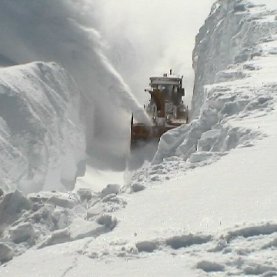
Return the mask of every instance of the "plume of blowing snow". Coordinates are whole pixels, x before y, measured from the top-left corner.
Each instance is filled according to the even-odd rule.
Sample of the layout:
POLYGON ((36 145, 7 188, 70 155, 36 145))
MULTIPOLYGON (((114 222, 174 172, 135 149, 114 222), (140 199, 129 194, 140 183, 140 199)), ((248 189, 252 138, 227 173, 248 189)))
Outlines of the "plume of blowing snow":
MULTIPOLYGON (((119 157, 123 163, 123 157, 128 147, 129 122, 132 111, 141 110, 140 106, 123 80, 106 58, 102 51, 101 35, 94 29, 95 24, 91 8, 90 1, 82 0, 75 1, 67 0, 39 0, 35 1, 23 0, 2 0, 0 4, 0 35, 1 39, 0 50, 0 64, 3 66, 20 64, 40 60, 57 62, 70 72, 79 85, 82 94, 81 101, 81 114, 86 130, 87 152, 94 158, 96 166, 114 167, 118 162, 119 157)), ((144 116, 143 111, 139 115, 144 116)))
POLYGON ((137 1, 131 0, 112 1, 110 0, 92 1, 97 26, 103 34, 108 42, 107 49, 108 56, 116 67, 128 82, 137 98, 142 102, 146 101, 147 94, 144 93, 144 89, 147 84, 149 75, 158 75, 167 72, 171 67, 176 74, 184 75, 184 83, 188 94, 192 94, 194 74, 192 67, 192 51, 194 47, 195 37, 200 27, 209 13, 213 0, 199 0, 194 2, 181 0, 168 1, 166 0, 154 0, 150 1, 144 0, 137 1))

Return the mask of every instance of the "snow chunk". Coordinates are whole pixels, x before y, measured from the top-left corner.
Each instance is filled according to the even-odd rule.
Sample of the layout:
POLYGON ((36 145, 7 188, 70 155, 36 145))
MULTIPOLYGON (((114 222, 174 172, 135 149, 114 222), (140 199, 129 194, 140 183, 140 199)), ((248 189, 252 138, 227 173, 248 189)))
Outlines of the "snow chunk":
POLYGON ((277 224, 266 223, 266 224, 259 225, 257 226, 253 226, 242 228, 235 230, 230 231, 226 237, 227 241, 229 241, 238 237, 242 237, 246 238, 255 236, 272 234, 277 232, 277 224))
POLYGON ((109 229, 111 230, 115 227, 117 223, 117 219, 113 217, 110 215, 105 214, 100 216, 96 219, 96 221, 97 223, 104 226, 109 229))
POLYGON ((69 230, 66 228, 64 229, 55 231, 44 241, 38 246, 38 248, 42 248, 48 246, 58 244, 67 242, 71 240, 71 238, 69 230))
POLYGON ((72 240, 76 240, 81 239, 87 237, 96 237, 100 235, 109 231, 106 227, 105 225, 99 223, 94 221, 92 222, 84 220, 80 218, 78 218, 73 220, 72 224, 69 226, 69 230, 70 234, 72 240))
POLYGON ((151 253, 158 249, 159 244, 157 243, 159 242, 151 241, 142 241, 144 242, 140 242, 136 243, 136 247, 139 253, 140 252, 146 252, 151 253))
POLYGON ((118 194, 120 191, 120 185, 116 184, 108 184, 101 192, 101 196, 104 197, 110 194, 118 194))
POLYGON ((51 204, 65 208, 73 208, 76 204, 77 203, 73 200, 75 199, 65 198, 64 196, 60 195, 55 195, 57 196, 51 196, 53 197, 49 198, 48 202, 51 204))
POLYGON ((14 255, 12 248, 10 248, 7 244, 0 242, 0 263, 4 263, 12 259, 13 257, 13 253, 14 255))
POLYGON ((170 238, 166 240, 166 244, 176 250, 184 247, 188 247, 197 244, 203 244, 209 242, 212 238, 211 236, 197 235, 190 234, 190 235, 177 236, 170 238))
POLYGON ((224 266, 220 264, 215 262, 205 261, 201 261, 197 263, 196 268, 201 269, 206 272, 213 272, 224 271, 225 267, 224 266))
POLYGON ((80 188, 77 192, 77 193, 80 197, 80 200, 83 201, 88 201, 92 199, 92 191, 90 189, 84 188, 80 188))
POLYGON ((27 242, 30 244, 34 244, 35 234, 33 227, 30 223, 23 223, 9 229, 10 239, 15 243, 27 242))
POLYGON ((277 272, 277 268, 273 266, 264 265, 260 264, 253 264, 251 265, 250 265, 245 268, 244 269, 244 273, 247 275, 262 275, 263 273, 263 276, 276 276, 277 272))
POLYGON ((199 151, 209 151, 214 148, 213 147, 217 141, 222 135, 222 129, 218 128, 217 129, 213 129, 203 133, 198 143, 198 147, 197 145, 199 151))
POLYGON ((145 188, 145 186, 139 183, 133 183, 131 186, 131 191, 136 193, 137 192, 143 191, 145 188))
POLYGON ((103 213, 104 208, 103 207, 101 204, 102 203, 99 203, 91 207, 87 210, 87 218, 89 219, 99 215, 99 214, 103 213))
POLYGON ((17 219, 24 210, 30 210, 32 206, 31 202, 20 192, 17 190, 14 192, 5 194, 3 198, 1 199, 0 200, 0 218, 1 220, 0 225, 0 229, 3 224, 8 224, 12 222, 17 219))
POLYGON ((277 238, 271 241, 265 245, 264 244, 263 249, 272 248, 277 248, 277 238))
POLYGON ((195 152, 197 153, 193 153, 190 157, 188 161, 191 163, 199 163, 204 161, 212 157, 213 155, 213 153, 207 152, 195 152))
POLYGON ((34 193, 28 194, 28 197, 32 202, 37 203, 46 203, 50 204, 54 206, 59 206, 65 208, 73 208, 78 202, 78 200, 75 194, 71 193, 48 192, 41 192, 39 193, 34 193))

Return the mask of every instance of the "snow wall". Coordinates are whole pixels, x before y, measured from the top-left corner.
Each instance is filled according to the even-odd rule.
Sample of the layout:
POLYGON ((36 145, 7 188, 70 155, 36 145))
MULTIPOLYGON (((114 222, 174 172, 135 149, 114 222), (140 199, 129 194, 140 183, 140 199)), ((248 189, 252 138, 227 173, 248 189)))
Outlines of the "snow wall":
POLYGON ((248 1, 239 1, 219 0, 213 6, 210 14, 196 38, 196 46, 193 53, 193 64, 195 72, 195 84, 192 104, 193 110, 193 119, 189 125, 184 125, 167 133, 162 137, 156 154, 153 161, 154 164, 160 163, 165 164, 172 163, 171 168, 184 160, 189 168, 193 168, 198 163, 210 162, 238 146, 251 146, 255 139, 261 138, 263 134, 244 127, 237 126, 232 120, 236 119, 241 120, 246 117, 253 116, 261 116, 272 109, 273 94, 276 90, 276 85, 267 82, 264 75, 258 79, 251 76, 260 70, 259 59, 275 54, 274 46, 270 51, 263 44, 273 42, 277 32, 277 22, 273 12, 268 11, 266 6, 254 4, 248 1))
POLYGON ((61 67, 54 63, 46 63, 38 62, 29 64, 4 68, 0 68, 0 165, 0 188, 5 191, 19 189, 26 193, 43 190, 70 190, 74 188, 76 176, 83 174, 85 169, 85 140, 83 126, 79 119, 80 92, 76 83, 61 67))
POLYGON ((144 113, 121 77, 113 68, 103 53, 103 44, 100 34, 94 29, 95 23, 90 1, 84 0, 73 1, 69 0, 40 0, 36 1, 22 0, 2 0, 0 4, 0 36, 1 40, 0 49, 0 65, 5 66, 15 65, 37 61, 53 61, 59 64, 71 74, 79 86, 81 93, 81 120, 84 124, 86 136, 86 149, 95 167, 106 168, 123 168, 125 164, 124 156, 128 150, 129 128, 132 111, 139 117, 144 117, 144 113))
POLYGON ((195 84, 192 102, 192 109, 194 117, 198 116, 206 97, 204 93, 205 85, 238 79, 244 77, 240 70, 230 78, 230 74, 222 72, 233 65, 242 64, 253 59, 254 57, 262 54, 259 44, 268 38, 271 34, 272 23, 261 24, 255 16, 255 9, 260 10, 262 5, 255 5, 251 2, 238 0, 232 1, 222 0, 216 2, 213 6, 210 15, 200 30, 196 38, 196 46, 193 53, 193 67, 195 71, 195 84))

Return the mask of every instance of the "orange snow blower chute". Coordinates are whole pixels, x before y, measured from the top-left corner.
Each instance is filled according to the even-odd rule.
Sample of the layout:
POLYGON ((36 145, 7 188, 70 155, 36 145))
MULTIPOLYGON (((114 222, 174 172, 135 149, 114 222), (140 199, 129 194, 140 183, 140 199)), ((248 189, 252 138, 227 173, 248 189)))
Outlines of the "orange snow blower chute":
POLYGON ((134 118, 132 115, 131 124, 131 149, 145 144, 152 141, 159 141, 160 137, 167 131, 177 127, 188 122, 188 107, 184 105, 182 99, 185 93, 182 87, 182 77, 179 77, 172 74, 172 70, 170 70, 170 75, 165 74, 161 77, 150 77, 150 88, 144 90, 150 94, 149 104, 144 108, 149 117, 151 122, 149 126, 143 123, 134 122, 134 118))

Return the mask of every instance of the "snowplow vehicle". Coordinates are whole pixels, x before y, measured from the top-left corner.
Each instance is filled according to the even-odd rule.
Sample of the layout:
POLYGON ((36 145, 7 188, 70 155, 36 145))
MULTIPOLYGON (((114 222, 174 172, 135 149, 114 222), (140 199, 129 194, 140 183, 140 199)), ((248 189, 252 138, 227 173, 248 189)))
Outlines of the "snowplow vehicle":
POLYGON ((166 132, 183 124, 187 124, 189 119, 188 114, 188 107, 183 102, 183 96, 185 95, 185 91, 182 85, 182 78, 172 74, 172 70, 170 70, 170 74, 165 74, 159 77, 150 77, 150 87, 144 90, 150 94, 150 99, 148 105, 144 108, 150 120, 150 124, 148 125, 144 123, 136 122, 135 123, 134 116, 132 116, 131 125, 131 149, 133 149, 144 145, 150 142, 158 142, 161 136, 166 132))

